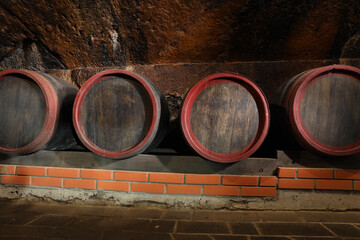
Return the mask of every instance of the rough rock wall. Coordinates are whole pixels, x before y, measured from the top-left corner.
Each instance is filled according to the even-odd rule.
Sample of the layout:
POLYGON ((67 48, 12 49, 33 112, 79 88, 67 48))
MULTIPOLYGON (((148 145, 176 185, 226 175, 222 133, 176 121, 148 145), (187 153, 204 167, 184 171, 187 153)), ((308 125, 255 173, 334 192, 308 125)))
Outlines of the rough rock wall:
POLYGON ((120 66, 139 64, 219 62, 292 60, 310 60, 348 58, 360 58, 360 2, 356 0, 236 0, 104 0, 100 1, 88 0, 8 0, 0 2, 0 68, 18 68, 22 67, 38 69, 72 69, 76 68, 120 66))

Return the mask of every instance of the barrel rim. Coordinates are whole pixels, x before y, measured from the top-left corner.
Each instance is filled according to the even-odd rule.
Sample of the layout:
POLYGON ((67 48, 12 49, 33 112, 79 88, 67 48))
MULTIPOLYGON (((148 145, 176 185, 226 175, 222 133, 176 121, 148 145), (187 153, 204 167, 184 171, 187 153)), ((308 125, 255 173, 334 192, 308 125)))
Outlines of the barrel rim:
POLYGON ((56 126, 58 121, 59 109, 60 108, 59 103, 56 92, 52 85, 47 81, 45 77, 38 73, 29 70, 19 69, 11 69, 0 72, 0 81, 5 78, 9 76, 16 75, 22 75, 28 78, 36 83, 40 88, 44 96, 46 107, 46 112, 45 117, 44 124, 38 135, 29 143, 23 147, 13 148, 5 147, 0 145, 0 152, 8 154, 25 154, 35 152, 39 150, 47 144, 51 138, 55 131, 56 126))
POLYGON ((151 84, 147 82, 146 78, 138 74, 128 71, 120 69, 109 69, 100 72, 94 75, 86 81, 80 89, 76 97, 74 102, 73 113, 73 122, 75 130, 81 142, 90 150, 96 154, 104 157, 118 159, 123 158, 127 158, 135 155, 145 150, 155 137, 156 131, 159 125, 160 118, 159 114, 161 106, 160 105, 160 100, 156 98, 156 93, 151 84), (81 123, 81 107, 86 96, 89 90, 98 82, 109 76, 115 76, 118 75, 125 75, 139 82, 145 89, 149 96, 151 100, 152 108, 152 118, 151 122, 150 127, 146 135, 140 142, 133 146, 127 149, 120 151, 112 151, 104 149, 100 147, 90 140, 87 136, 81 123))
POLYGON ((216 73, 205 78, 200 81, 188 92, 186 97, 183 102, 181 113, 181 126, 183 134, 190 146, 200 155, 209 160, 222 163, 229 163, 242 160, 248 157, 258 149, 265 139, 269 130, 270 120, 270 112, 267 100, 264 94, 257 84, 243 76, 239 74, 225 72, 227 73, 216 73), (226 79, 232 82, 236 82, 247 89, 254 99, 257 105, 259 113, 259 125, 257 133, 252 142, 246 147, 240 151, 229 154, 217 153, 205 148, 197 139, 194 134, 191 127, 190 121, 192 105, 201 92, 210 85, 206 85, 211 81, 218 80, 226 79))
POLYGON ((301 113, 301 106, 302 100, 308 88, 317 81, 323 76, 329 74, 340 74, 352 77, 356 80, 360 81, 360 69, 351 66, 343 65, 331 65, 314 69, 300 77, 295 85, 292 87, 293 89, 287 97, 288 98, 286 106, 288 109, 288 113, 291 127, 294 133, 302 145, 309 149, 317 152, 321 154, 332 156, 343 156, 355 154, 360 152, 360 140, 348 145, 342 146, 337 147, 328 145, 320 142, 311 135, 306 128, 302 120, 301 113))

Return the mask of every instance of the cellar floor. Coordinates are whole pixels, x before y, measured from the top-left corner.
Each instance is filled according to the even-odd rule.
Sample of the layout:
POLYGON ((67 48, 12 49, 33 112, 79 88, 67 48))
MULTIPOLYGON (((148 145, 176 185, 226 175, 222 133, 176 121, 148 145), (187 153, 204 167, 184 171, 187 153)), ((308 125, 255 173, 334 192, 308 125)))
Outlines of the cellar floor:
POLYGON ((244 211, 216 210, 170 209, 150 208, 136 208, 113 206, 104 206, 49 203, 31 203, 22 201, 0 200, 0 239, 114 239, 127 240, 131 239, 152 240, 235 240, 258 240, 262 239, 295 240, 305 239, 309 240, 322 239, 360 239, 360 211, 333 212, 329 211, 244 211))

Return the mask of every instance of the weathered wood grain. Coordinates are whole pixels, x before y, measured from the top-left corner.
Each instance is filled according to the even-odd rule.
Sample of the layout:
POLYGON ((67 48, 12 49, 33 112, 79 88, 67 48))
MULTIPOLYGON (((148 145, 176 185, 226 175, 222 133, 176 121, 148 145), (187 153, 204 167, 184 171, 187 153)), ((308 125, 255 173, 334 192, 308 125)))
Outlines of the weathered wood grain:
POLYGON ((22 147, 30 143, 40 132, 43 127, 46 113, 46 105, 44 96, 39 86, 34 81, 23 76, 8 76, 1 80, 0 81, 0 145, 5 147, 14 148, 22 147))
POLYGON ((150 97, 141 84, 132 79, 125 76, 110 76, 95 84, 87 93, 81 108, 81 122, 89 139, 98 146, 109 151, 122 151, 130 148, 138 144, 146 135, 150 127, 152 119, 152 107, 150 97))
POLYGON ((191 148, 203 157, 209 160, 224 163, 236 162, 244 159, 252 155, 260 146, 263 142, 269 130, 270 121, 269 106, 265 96, 260 88, 253 82, 242 75, 224 72, 211 75, 198 82, 187 94, 182 106, 181 113, 181 130, 187 142, 191 148))
POLYGON ((306 129, 315 139, 324 144, 335 147, 346 146, 360 140, 360 81, 354 78, 348 76, 337 74, 330 74, 320 78, 307 89, 301 103, 301 117, 306 129))
POLYGON ((76 132, 82 143, 91 151, 101 156, 116 159, 121 159, 130 157, 147 151, 156 146, 161 142, 165 135, 169 124, 169 116, 168 107, 165 98, 152 81, 138 74, 120 69, 109 69, 96 74, 90 78, 85 83, 80 90, 74 103, 73 120, 76 132))
POLYGON ((19 70, 13 69, 0 72, 0 152, 8 154, 26 154, 34 152, 41 149, 54 150, 64 150, 76 145, 74 130, 71 119, 72 111, 72 106, 77 92, 76 88, 66 81, 51 75, 39 72, 34 72, 26 70, 19 70))
POLYGON ((259 115, 255 100, 247 90, 239 84, 235 83, 224 83, 212 85, 201 92, 194 102, 191 112, 191 126, 195 136, 203 146, 212 151, 218 153, 229 154, 241 151, 252 143, 257 133, 259 122, 259 115))
POLYGON ((298 143, 305 149, 320 155, 335 156, 344 156, 358 154, 360 150, 360 69, 351 66, 343 65, 331 65, 322 67, 311 69, 296 76, 283 85, 281 89, 281 104, 284 109, 284 120, 288 120, 287 121, 291 134, 298 143))
POLYGON ((78 91, 78 89, 68 82, 62 79, 52 75, 44 73, 39 73, 43 76, 50 82, 56 93, 58 99, 59 105, 59 112, 56 126, 55 131, 53 135, 49 141, 43 148, 49 150, 64 150, 72 147, 79 143, 78 139, 76 139, 76 134, 72 122, 72 113, 74 101, 78 91))

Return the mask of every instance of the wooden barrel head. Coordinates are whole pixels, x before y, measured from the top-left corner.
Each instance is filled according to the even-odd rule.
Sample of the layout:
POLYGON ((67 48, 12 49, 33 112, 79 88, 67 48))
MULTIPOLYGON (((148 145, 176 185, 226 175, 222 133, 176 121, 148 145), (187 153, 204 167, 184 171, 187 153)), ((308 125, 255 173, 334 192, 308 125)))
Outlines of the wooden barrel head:
POLYGON ((189 91, 183 103, 181 114, 181 125, 183 133, 188 143, 195 151, 205 158, 213 161, 226 163, 238 161, 248 157, 257 150, 265 138, 267 134, 269 126, 269 108, 265 97, 256 84, 240 75, 228 73, 218 73, 210 76, 202 80, 189 91))
POLYGON ((38 73, 27 70, 12 69, 0 72, 0 152, 8 154, 25 154, 34 152, 46 146, 46 145, 52 137, 55 131, 60 108, 59 101, 55 89, 45 77, 38 73))
POLYGON ((152 117, 152 109, 150 97, 141 84, 126 75, 120 76, 109 76, 96 83, 87 93, 84 99, 81 109, 81 123, 89 140, 101 148, 111 151, 123 151, 132 147, 138 144, 143 140, 150 128, 152 117))
POLYGON ((46 113, 46 102, 41 88, 31 79, 25 76, 19 75, 10 75, 0 80, 0 145, 9 148, 20 148, 25 146, 32 142, 40 133, 44 125, 46 113))
POLYGON ((193 104, 191 111, 191 127, 195 136, 204 147, 214 152, 225 154, 231 154, 242 150, 251 144, 257 133, 259 122, 258 110, 255 100, 249 92, 237 82, 225 81, 210 86, 203 90, 196 99, 193 104))
POLYGON ((151 82, 145 78, 137 74, 119 69, 111 69, 100 72, 89 79, 80 89, 76 97, 73 110, 73 121, 76 132, 79 138, 86 147, 93 152, 101 156, 117 159, 127 158, 143 152, 151 146, 157 138, 158 131, 162 117, 161 114, 162 109, 160 98, 161 94, 151 82))
POLYGON ((302 121, 307 131, 318 141, 326 145, 337 147, 345 146, 352 144, 360 139, 360 82, 359 80, 349 76, 338 74, 331 74, 322 76, 311 84, 305 93, 301 103, 301 115, 302 121))
POLYGON ((343 156, 360 153, 360 70, 354 67, 342 65, 332 65, 324 67, 313 69, 302 75, 288 87, 284 102, 292 132, 298 142, 306 149, 322 155, 337 156, 343 156))

